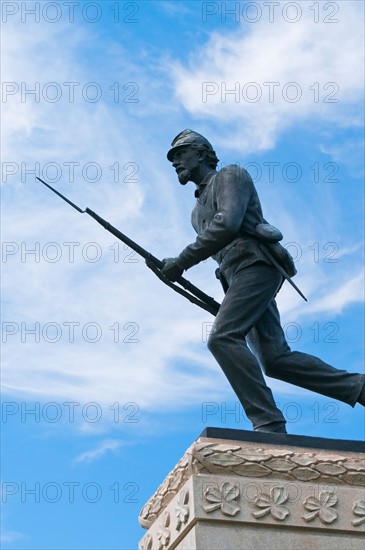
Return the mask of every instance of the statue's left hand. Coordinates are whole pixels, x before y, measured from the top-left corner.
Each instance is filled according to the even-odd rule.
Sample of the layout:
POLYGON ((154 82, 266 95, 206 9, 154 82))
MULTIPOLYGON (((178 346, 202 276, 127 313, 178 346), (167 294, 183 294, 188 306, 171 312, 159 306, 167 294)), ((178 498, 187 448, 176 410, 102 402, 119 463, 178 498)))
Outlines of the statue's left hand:
POLYGON ((173 282, 177 280, 182 274, 184 270, 179 264, 177 258, 166 258, 162 260, 163 266, 161 270, 162 273, 169 279, 173 282))

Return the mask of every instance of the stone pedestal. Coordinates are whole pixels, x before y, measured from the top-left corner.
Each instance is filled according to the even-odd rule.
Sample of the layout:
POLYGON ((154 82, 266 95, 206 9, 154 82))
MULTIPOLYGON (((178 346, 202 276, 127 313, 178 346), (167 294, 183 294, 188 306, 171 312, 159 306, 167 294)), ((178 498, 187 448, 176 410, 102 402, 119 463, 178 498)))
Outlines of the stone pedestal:
POLYGON ((317 550, 364 550, 365 506, 365 446, 360 442, 343 441, 278 434, 266 434, 243 431, 208 428, 188 450, 141 511, 140 522, 148 531, 140 542, 139 550, 285 550, 290 549, 317 550))

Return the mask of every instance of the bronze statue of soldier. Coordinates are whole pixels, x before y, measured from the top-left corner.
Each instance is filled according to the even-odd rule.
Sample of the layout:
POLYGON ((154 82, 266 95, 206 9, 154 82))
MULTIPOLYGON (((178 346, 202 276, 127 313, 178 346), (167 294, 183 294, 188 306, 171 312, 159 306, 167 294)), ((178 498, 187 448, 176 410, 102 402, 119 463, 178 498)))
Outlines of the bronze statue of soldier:
POLYGON ((365 376, 334 368, 315 356, 291 350, 285 339, 275 298, 284 280, 282 274, 265 253, 265 242, 270 244, 277 253, 276 259, 289 277, 296 273, 289 254, 278 242, 282 237, 280 232, 268 224, 264 218, 259 198, 251 177, 246 170, 237 165, 228 165, 217 171, 218 158, 212 146, 206 138, 197 132, 188 129, 176 135, 166 156, 176 171, 180 183, 184 185, 191 181, 196 184, 195 194, 197 201, 192 213, 192 224, 197 234, 195 242, 189 245, 176 257, 163 260, 162 273, 174 282, 187 269, 210 257, 216 260, 219 266, 218 272, 225 294, 208 341, 208 347, 228 379, 255 431, 286 433, 285 418, 276 405, 271 391, 264 379, 262 369, 268 377, 276 378, 344 402, 352 406, 358 402, 365 406, 365 376))

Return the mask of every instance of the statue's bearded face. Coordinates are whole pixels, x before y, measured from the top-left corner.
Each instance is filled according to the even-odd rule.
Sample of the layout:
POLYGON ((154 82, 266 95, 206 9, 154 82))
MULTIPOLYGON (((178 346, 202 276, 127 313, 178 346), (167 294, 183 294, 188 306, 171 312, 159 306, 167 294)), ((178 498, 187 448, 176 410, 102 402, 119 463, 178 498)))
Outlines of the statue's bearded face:
POLYGON ((194 176, 199 170, 199 158, 196 150, 189 146, 178 149, 174 154, 172 164, 176 171, 178 176, 179 182, 184 185, 190 181, 194 181, 194 176))

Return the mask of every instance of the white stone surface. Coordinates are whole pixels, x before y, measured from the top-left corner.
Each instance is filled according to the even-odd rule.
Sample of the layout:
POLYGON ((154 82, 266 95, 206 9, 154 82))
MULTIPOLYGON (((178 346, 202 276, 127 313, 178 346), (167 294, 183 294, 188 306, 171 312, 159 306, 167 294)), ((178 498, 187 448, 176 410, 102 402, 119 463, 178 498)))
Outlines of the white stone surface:
POLYGON ((364 550, 365 506, 365 455, 361 453, 342 452, 249 442, 201 438, 190 447, 141 512, 140 521, 149 530, 139 545, 141 550, 239 550, 307 550, 364 550))

